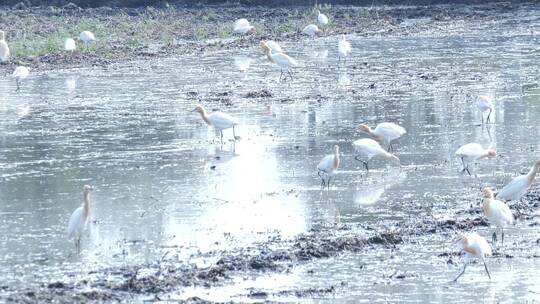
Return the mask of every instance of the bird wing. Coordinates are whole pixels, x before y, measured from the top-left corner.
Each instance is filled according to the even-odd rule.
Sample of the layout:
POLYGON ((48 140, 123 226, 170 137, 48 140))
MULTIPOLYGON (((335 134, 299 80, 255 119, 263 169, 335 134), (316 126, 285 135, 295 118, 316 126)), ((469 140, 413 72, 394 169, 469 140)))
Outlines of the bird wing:
POLYGON ((334 157, 334 155, 327 155, 321 160, 317 167, 318 170, 321 171, 328 173, 331 171, 333 163, 334 157))
POLYGON ((493 216, 493 218, 499 220, 504 223, 507 224, 512 224, 514 220, 514 217, 508 205, 501 201, 497 200, 493 200, 491 203, 491 212, 493 216))
POLYGON ((521 175, 513 179, 505 186, 499 191, 496 197, 499 199, 508 200, 517 200, 526 193, 528 186, 527 175, 521 175))
POLYGON ((271 49, 273 53, 279 53, 283 52, 282 49, 279 44, 272 40, 268 40, 267 42, 266 40, 266 45, 271 49))
POLYGON ((208 117, 213 126, 214 126, 221 129, 229 128, 233 126, 238 124, 237 120, 228 114, 221 112, 214 112, 210 114, 209 113, 208 117))
POLYGON ((318 27, 317 26, 313 24, 309 24, 303 29, 303 33, 310 35, 311 35, 318 31, 318 27))
POLYGON ((456 155, 463 156, 472 156, 470 157, 479 156, 484 152, 484 150, 480 144, 474 143, 469 143, 460 147, 455 153, 456 155))
POLYGON ((485 238, 482 237, 476 233, 473 233, 468 236, 470 247, 472 247, 476 253, 479 253, 480 255, 487 256, 491 255, 492 253, 491 247, 490 247, 485 238))
POLYGON ((386 140, 390 141, 398 138, 407 132, 406 131, 403 127, 393 123, 379 123, 373 132, 383 134, 386 140))
POLYGON ((322 25, 326 25, 328 22, 328 17, 325 15, 321 13, 319 13, 318 18, 319 23, 324 24, 322 25))
POLYGON ((272 57, 275 62, 280 66, 285 67, 293 66, 297 66, 297 62, 293 59, 287 55, 282 53, 278 53, 276 54, 272 54, 272 57))
POLYGON ((250 24, 248 20, 244 18, 242 18, 237 20, 236 20, 234 24, 234 30, 237 30, 241 28, 246 28, 250 26, 250 24))
POLYGON ((385 153, 387 152, 383 149, 381 147, 377 142, 372 139, 368 138, 364 138, 354 141, 353 145, 357 151, 363 154, 364 154, 370 158, 381 153, 385 153))
POLYGON ((78 234, 79 234, 81 230, 84 226, 83 211, 83 207, 81 206, 74 211, 71 216, 68 224, 67 233, 70 238, 74 237, 78 234))
POLYGON ((69 50, 74 50, 76 49, 76 45, 74 40, 70 38, 67 38, 65 41, 64 46, 64 50, 71 51, 69 50))

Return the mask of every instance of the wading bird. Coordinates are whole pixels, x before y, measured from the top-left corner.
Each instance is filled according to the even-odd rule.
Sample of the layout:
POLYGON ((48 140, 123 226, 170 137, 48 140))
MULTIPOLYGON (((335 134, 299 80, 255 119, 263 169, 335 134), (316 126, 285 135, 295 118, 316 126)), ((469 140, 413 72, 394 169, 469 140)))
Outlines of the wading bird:
POLYGON ((235 134, 235 126, 239 124, 236 119, 229 115, 225 113, 221 112, 213 112, 208 114, 203 106, 197 105, 193 111, 194 112, 198 112, 201 116, 204 121, 208 124, 219 130, 220 134, 220 142, 223 143, 223 130, 231 128, 233 129, 233 136, 236 141, 237 137, 235 134))
MULTIPOLYGON (((76 40, 72 38, 67 38, 64 43, 64 50, 67 51, 72 51, 76 50, 76 40)), ((78 40, 78 37, 77 38, 78 40)))
POLYGON ((355 157, 356 160, 362 162, 366 171, 369 171, 368 163, 373 157, 378 156, 391 160, 399 164, 399 158, 394 155, 389 153, 380 146, 379 143, 372 139, 368 138, 363 138, 353 142, 353 146, 358 154, 355 157))
POLYGON ((359 127, 360 131, 364 132, 373 139, 383 142, 387 145, 387 151, 393 151, 393 148, 391 142, 397 139, 406 133, 406 130, 402 127, 396 124, 392 123, 385 122, 377 125, 377 127, 373 130, 365 124, 360 124, 359 127))
POLYGON ((290 68, 297 66, 297 62, 293 59, 287 55, 283 53, 273 53, 271 49, 265 41, 260 41, 260 45, 263 49, 269 61, 274 63, 278 65, 281 69, 280 80, 281 81, 285 69, 289 75, 292 80, 293 78, 290 68))
POLYGON ((317 18, 320 25, 323 26, 323 27, 327 25, 329 20, 328 21, 328 17, 324 14, 322 14, 319 10, 318 13, 318 18, 317 18))
POLYGON ((533 166, 527 174, 516 177, 513 179, 497 193, 496 198, 503 200, 514 200, 518 201, 521 197, 525 195, 531 186, 534 181, 536 175, 540 170, 540 160, 538 160, 533 166))
POLYGON ((461 173, 466 172, 471 175, 469 168, 469 163, 485 158, 491 158, 497 155, 495 149, 484 149, 480 144, 474 143, 470 143, 462 146, 454 153, 461 159, 463 166, 461 173))
POLYGON ((75 246, 78 252, 80 252, 80 239, 83 232, 87 223, 89 218, 90 208, 90 191, 94 189, 88 185, 83 186, 83 196, 84 204, 73 212, 70 218, 67 230, 68 238, 75 238, 75 246))
POLYGON ((319 29, 317 25, 313 24, 309 24, 303 29, 302 33, 311 37, 314 37, 315 35, 319 35, 322 33, 319 29))
POLYGON ((346 60, 346 58, 351 51, 351 46, 349 42, 346 39, 345 35, 342 35, 341 38, 338 43, 338 52, 339 56, 338 57, 338 61, 341 61, 341 58, 345 58, 343 59, 346 60))
POLYGON ((95 41, 96 39, 93 33, 89 31, 84 31, 80 33, 79 38, 83 43, 89 43, 95 41))
POLYGON ((20 83, 23 79, 27 78, 30 72, 31 71, 27 68, 23 66, 18 66, 14 71, 12 75, 16 80, 17 87, 16 91, 19 91, 20 87, 20 83))
POLYGON ((485 261, 485 257, 491 255, 492 253, 490 246, 484 238, 476 233, 471 233, 467 235, 461 235, 458 241, 462 246, 463 250, 466 254, 465 261, 463 269, 459 275, 453 280, 456 281, 462 276, 466 269, 467 264, 470 259, 477 258, 481 260, 485 267, 486 272, 490 280, 491 277, 485 261))
POLYGON ((323 158, 320 162, 317 167, 319 177, 321 177, 321 187, 324 188, 325 184, 329 190, 330 186, 330 181, 333 176, 334 172, 338 169, 340 162, 339 150, 339 146, 335 145, 333 148, 333 154, 328 155, 323 158), (327 179, 325 180, 325 175, 327 179))
POLYGON ((10 51, 7 43, 5 39, 5 32, 0 30, 0 63, 4 63, 8 61, 10 56, 10 51))
MULTIPOLYGON (((486 187, 483 190, 484 195, 483 206, 484 215, 488 218, 490 222, 496 226, 496 228, 501 228, 501 241, 504 246, 504 227, 505 227, 514 223, 514 217, 511 212, 509 207, 503 202, 494 199, 493 193, 491 189, 486 187)), ((492 241, 495 246, 497 235, 495 230, 492 237, 492 241)))
POLYGON ((272 53, 283 53, 283 51, 280 45, 276 42, 272 40, 266 40, 265 42, 267 46, 271 49, 272 53))
POLYGON ((482 125, 484 122, 484 112, 489 111, 486 119, 486 123, 490 123, 490 116, 494 108, 491 97, 484 95, 479 95, 477 99, 476 104, 481 113, 482 117, 482 125))
POLYGON ((233 32, 241 34, 254 33, 257 31, 256 30, 254 26, 250 25, 250 23, 247 19, 243 18, 236 20, 233 27, 233 32))

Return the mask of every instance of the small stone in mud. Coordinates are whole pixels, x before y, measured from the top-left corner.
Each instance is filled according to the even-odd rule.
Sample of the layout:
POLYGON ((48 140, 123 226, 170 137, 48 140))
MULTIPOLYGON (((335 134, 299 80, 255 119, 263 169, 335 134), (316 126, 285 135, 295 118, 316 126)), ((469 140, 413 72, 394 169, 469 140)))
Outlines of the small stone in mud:
POLYGON ((274 96, 268 90, 264 89, 263 89, 259 91, 248 92, 245 96, 247 98, 268 98, 274 96))
POLYGON ((51 283, 46 287, 51 288, 55 288, 59 289, 61 288, 65 288, 65 284, 61 282, 53 282, 55 283, 51 283))
POLYGON ((263 291, 259 291, 251 290, 249 294, 249 297, 254 298, 266 298, 268 297, 268 293, 263 291))

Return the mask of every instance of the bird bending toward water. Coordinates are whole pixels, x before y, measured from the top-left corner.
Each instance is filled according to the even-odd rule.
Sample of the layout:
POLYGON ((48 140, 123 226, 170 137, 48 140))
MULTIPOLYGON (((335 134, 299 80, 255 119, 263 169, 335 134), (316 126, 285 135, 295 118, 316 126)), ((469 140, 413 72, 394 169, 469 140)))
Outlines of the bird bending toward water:
POLYGON ((344 58, 344 61, 348 55, 351 51, 351 46, 349 42, 346 39, 345 35, 342 35, 338 43, 338 52, 339 56, 338 57, 338 61, 341 61, 341 58, 344 58))
POLYGON ((12 75, 16 80, 17 87, 16 91, 19 91, 20 87, 20 83, 23 79, 27 78, 30 72, 29 68, 27 68, 23 66, 18 66, 14 71, 12 75))
POLYGON ((198 112, 201 116, 204 121, 208 124, 219 130, 220 134, 220 140, 223 144, 223 130, 231 128, 233 129, 233 135, 235 140, 238 138, 235 134, 235 126, 239 124, 236 119, 229 115, 225 113, 221 112, 213 112, 208 114, 203 106, 197 105, 193 111, 194 112, 198 112))
POLYGON ((80 252, 80 239, 83 232, 87 223, 89 218, 90 208, 90 191, 94 189, 88 185, 83 186, 83 198, 84 202, 82 206, 76 209, 72 214, 70 218, 67 230, 68 238, 75 238, 75 246, 78 252, 80 252))
POLYGON ((463 269, 459 275, 453 280, 456 281, 462 276, 466 269, 467 264, 471 259, 476 258, 480 259, 484 265, 487 274, 490 280, 491 277, 485 261, 485 257, 491 255, 492 253, 490 246, 484 238, 476 233, 472 233, 460 236, 458 241, 462 246, 463 250, 466 254, 465 263, 463 269))
POLYGON ((363 138, 353 142, 353 147, 356 149, 354 150, 360 154, 354 157, 356 160, 362 162, 366 171, 369 171, 368 163, 373 157, 378 156, 391 160, 399 164, 399 158, 394 155, 389 153, 380 146, 375 140, 368 138, 363 138))
POLYGON ((286 70, 292 80, 293 76, 290 69, 293 67, 297 66, 297 62, 293 59, 287 55, 283 53, 274 53, 265 41, 260 41, 260 45, 263 49, 269 61, 274 63, 278 65, 281 69, 280 82, 283 76, 284 70, 286 70))
POLYGON ((322 14, 319 10, 318 12, 318 16, 317 18, 320 25, 324 27, 325 26, 327 25, 329 21, 327 16, 324 14, 322 14))
POLYGON ((540 170, 540 160, 538 160, 533 166, 527 174, 516 177, 513 179, 497 193, 497 198, 503 200, 515 200, 517 201, 521 199, 521 197, 525 195, 531 186, 534 181, 535 177, 540 170))
POLYGON ((256 30, 254 26, 250 25, 250 23, 247 19, 243 18, 236 20, 233 27, 233 32, 241 34, 254 33, 257 31, 256 30))
POLYGON ((313 24, 309 24, 303 29, 302 33, 311 37, 314 37, 315 35, 319 35, 323 32, 321 31, 320 31, 317 25, 313 24))
POLYGON ((486 123, 490 123, 490 116, 494 108, 491 97, 484 95, 479 95, 477 99, 477 100, 476 104, 481 113, 482 117, 482 125, 484 122, 484 112, 489 111, 487 116, 486 123))
POLYGON ((339 146, 335 145, 333 148, 333 154, 325 156, 320 162, 317 167, 319 177, 321 177, 321 187, 324 188, 325 184, 329 190, 330 186, 330 181, 334 173, 338 168, 340 163, 339 146), (327 179, 325 183, 325 176, 326 174, 327 179))
MULTIPOLYGON (((513 224, 514 218, 509 207, 503 202, 495 199, 493 193, 491 189, 487 187, 483 189, 484 196, 483 203, 483 208, 484 214, 489 220, 492 224, 501 229, 501 241, 504 246, 504 227, 513 224)), ((493 244, 495 244, 497 236, 495 230, 493 234, 492 239, 493 244)))
POLYGON ((469 164, 474 161, 486 158, 491 158, 496 156, 497 154, 495 149, 484 149, 480 144, 474 143, 470 143, 462 146, 454 153, 461 159, 463 166, 462 172, 466 172, 471 175, 469 168, 469 164))
POLYGON ((406 134, 406 130, 402 127, 396 124, 392 123, 385 122, 377 125, 377 127, 373 130, 365 124, 360 124, 359 129, 363 132, 367 134, 372 138, 378 141, 384 142, 388 146, 387 151, 393 151, 393 148, 391 142, 399 138, 403 135, 406 134))
POLYGON ((10 51, 7 43, 5 39, 5 32, 0 30, 0 63, 4 63, 8 61, 10 56, 10 51))

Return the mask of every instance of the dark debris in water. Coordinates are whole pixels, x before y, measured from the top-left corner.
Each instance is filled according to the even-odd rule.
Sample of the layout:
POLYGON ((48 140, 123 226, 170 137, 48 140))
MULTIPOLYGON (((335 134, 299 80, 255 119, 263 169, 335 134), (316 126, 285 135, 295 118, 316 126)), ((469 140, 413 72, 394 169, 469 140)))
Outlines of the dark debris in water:
POLYGON ((271 92, 265 89, 263 89, 261 90, 248 92, 245 96, 245 98, 269 98, 273 96, 271 92))

